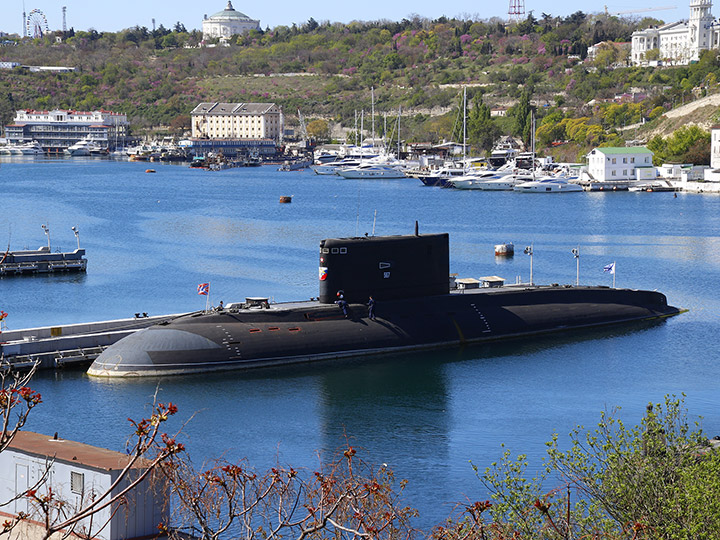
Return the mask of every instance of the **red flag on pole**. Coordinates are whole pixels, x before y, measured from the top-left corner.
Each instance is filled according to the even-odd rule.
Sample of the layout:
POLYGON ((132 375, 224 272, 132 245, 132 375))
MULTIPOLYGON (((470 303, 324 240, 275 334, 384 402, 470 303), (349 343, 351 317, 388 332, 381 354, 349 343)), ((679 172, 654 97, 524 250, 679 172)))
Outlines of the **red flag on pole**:
POLYGON ((198 285, 197 289, 198 295, 206 295, 206 297, 209 293, 209 283, 202 283, 198 285))

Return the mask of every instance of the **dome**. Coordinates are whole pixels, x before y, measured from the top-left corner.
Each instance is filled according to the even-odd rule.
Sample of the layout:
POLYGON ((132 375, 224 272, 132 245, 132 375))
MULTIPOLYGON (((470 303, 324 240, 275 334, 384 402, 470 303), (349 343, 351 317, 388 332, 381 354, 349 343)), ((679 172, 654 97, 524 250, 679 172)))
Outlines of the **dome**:
POLYGON ((234 21, 253 21, 250 17, 234 9, 230 0, 229 0, 226 8, 222 11, 216 13, 209 18, 213 20, 234 21))

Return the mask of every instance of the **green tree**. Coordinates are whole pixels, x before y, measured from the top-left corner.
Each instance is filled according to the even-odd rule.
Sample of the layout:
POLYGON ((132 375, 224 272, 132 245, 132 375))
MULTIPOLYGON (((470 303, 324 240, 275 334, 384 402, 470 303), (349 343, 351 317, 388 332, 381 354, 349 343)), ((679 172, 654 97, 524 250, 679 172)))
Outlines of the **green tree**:
POLYGON ((476 99, 468 117, 467 127, 469 144, 482 150, 487 151, 491 149, 495 141, 500 135, 500 131, 498 127, 492 120, 489 107, 483 103, 480 99, 476 99))
POLYGON ((308 123, 306 128, 308 136, 313 140, 325 141, 329 139, 330 131, 329 126, 327 121, 323 119, 314 119, 308 123))
POLYGON ((436 529, 434 539, 459 540, 463 538, 543 538, 547 539, 590 538, 607 540, 636 539, 680 540, 715 539, 720 526, 720 451, 712 446, 697 423, 691 424, 682 399, 667 395, 663 404, 649 404, 641 423, 628 428, 621 418, 619 409, 603 412, 596 428, 590 431, 578 425, 570 434, 570 444, 561 443, 556 433, 549 443, 545 465, 535 476, 527 478, 528 460, 523 454, 513 459, 509 452, 481 473, 475 468, 481 481, 491 494, 492 501, 478 502, 466 506, 462 517, 450 521, 447 527, 436 529))

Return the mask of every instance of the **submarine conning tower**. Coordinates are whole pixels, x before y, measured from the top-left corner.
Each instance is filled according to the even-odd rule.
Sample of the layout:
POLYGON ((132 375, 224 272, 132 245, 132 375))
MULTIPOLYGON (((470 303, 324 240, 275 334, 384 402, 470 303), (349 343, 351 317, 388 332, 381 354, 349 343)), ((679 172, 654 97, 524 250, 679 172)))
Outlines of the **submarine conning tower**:
POLYGON ((385 300, 449 294, 449 234, 418 234, 404 236, 379 236, 325 239, 320 242, 319 280, 319 302, 324 303, 336 302, 338 291, 343 291, 345 301, 365 304, 370 296, 378 300, 385 300))

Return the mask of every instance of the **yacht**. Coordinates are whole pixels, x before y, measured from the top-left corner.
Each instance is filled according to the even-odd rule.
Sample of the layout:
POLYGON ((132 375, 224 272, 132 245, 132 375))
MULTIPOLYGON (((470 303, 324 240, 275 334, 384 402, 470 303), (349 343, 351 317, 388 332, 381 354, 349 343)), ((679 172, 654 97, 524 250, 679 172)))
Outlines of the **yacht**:
POLYGON ((527 172, 515 173, 502 176, 502 177, 491 179, 479 185, 479 189, 487 191, 514 191, 515 186, 535 180, 535 176, 531 173, 527 172))
POLYGON ((37 141, 31 141, 26 143, 16 144, 10 144, 0 147, 0 154, 7 155, 41 155, 45 153, 37 141))
POLYGON ((368 162, 360 165, 339 170, 337 174, 347 179, 363 179, 374 178, 395 179, 406 178, 405 172, 403 171, 401 166, 388 163, 374 163, 368 162))
POLYGON ((450 178, 447 181, 448 187, 452 187, 457 189, 470 190, 475 190, 482 189, 480 186, 486 182, 505 176, 493 170, 479 170, 477 171, 472 171, 461 176, 450 178))
POLYGON ((79 141, 67 148, 64 152, 66 155, 73 156, 88 156, 92 154, 100 154, 106 152, 95 141, 86 138, 79 141))
POLYGON ((424 185, 435 187, 452 187, 451 180, 457 178, 468 175, 465 167, 459 166, 446 166, 429 173, 429 174, 418 177, 424 185))
POLYGON ((579 192, 584 192, 583 188, 579 184, 569 182, 577 177, 558 177, 550 176, 522 183, 514 186, 513 190, 517 192, 530 193, 556 193, 579 192))
POLYGON ((317 175, 337 175, 339 170, 352 167, 356 167, 362 164, 362 160, 351 158, 344 159, 331 162, 316 164, 310 167, 317 175))

